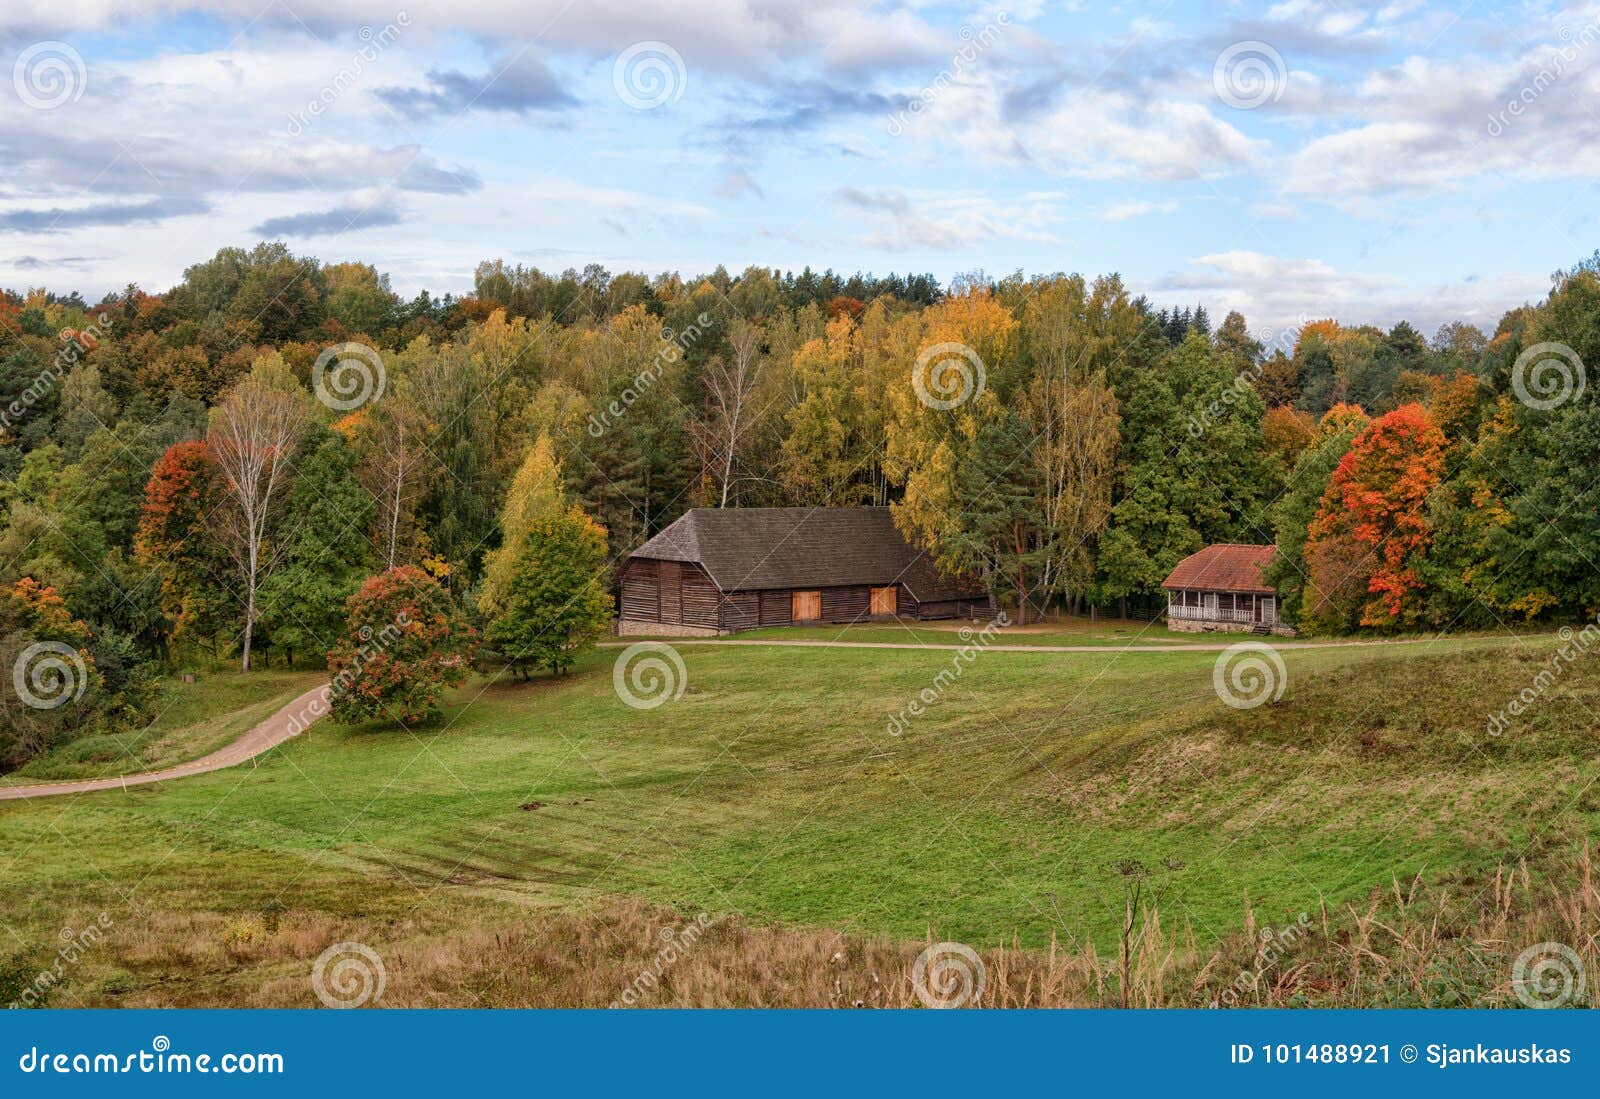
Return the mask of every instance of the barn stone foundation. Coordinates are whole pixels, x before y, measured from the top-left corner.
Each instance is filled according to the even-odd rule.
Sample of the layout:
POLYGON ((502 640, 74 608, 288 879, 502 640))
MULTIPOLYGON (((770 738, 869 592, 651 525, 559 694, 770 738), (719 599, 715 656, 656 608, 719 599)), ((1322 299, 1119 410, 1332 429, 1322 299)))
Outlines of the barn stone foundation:
POLYGON ((618 636, 661 636, 684 637, 717 637, 723 632, 714 628, 655 622, 621 619, 617 621, 616 632, 618 636))

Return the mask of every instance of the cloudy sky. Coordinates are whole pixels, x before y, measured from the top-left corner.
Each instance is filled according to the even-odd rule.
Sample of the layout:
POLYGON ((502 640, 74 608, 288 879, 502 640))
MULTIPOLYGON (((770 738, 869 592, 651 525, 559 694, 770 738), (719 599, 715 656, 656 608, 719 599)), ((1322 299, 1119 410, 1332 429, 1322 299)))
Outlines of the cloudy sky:
POLYGON ((1353 322, 1469 320, 1491 328, 1505 308, 1543 296, 1551 273, 1595 251, 1600 170, 1600 4, 1307 0, 1276 3, 1002 3, 984 6, 806 0, 64 0, 0 8, 0 53, 11 78, 0 89, 0 285, 102 293, 132 281, 160 290, 218 247, 275 238, 326 260, 363 259, 390 273, 399 292, 466 290, 477 260, 693 273, 721 264, 906 272, 1116 271, 1156 301, 1241 309, 1258 329, 1328 314, 1353 322))

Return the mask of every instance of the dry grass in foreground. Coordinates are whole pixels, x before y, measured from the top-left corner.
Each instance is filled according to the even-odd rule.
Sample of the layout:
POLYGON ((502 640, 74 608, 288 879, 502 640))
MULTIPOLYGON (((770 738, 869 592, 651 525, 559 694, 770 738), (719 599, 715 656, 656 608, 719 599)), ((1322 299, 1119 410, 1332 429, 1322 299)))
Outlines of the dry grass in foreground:
POLYGON ((1187 935, 1172 935, 1154 911, 1133 912, 1127 954, 1058 945, 1042 952, 998 947, 980 951, 983 973, 960 951, 937 951, 918 969, 927 946, 814 931, 751 927, 734 918, 688 917, 622 900, 585 912, 538 912, 477 930, 444 931, 421 920, 368 925, 292 911, 247 915, 154 913, 122 923, 92 948, 52 998, 57 1006, 193 1006, 304 1007, 318 1004, 311 977, 318 958, 334 944, 356 942, 371 947, 384 972, 380 998, 372 960, 347 949, 321 967, 329 999, 360 999, 387 1007, 914 1007, 924 1003, 916 979, 928 995, 985 1007, 1423 1006, 1517 1006, 1528 1001, 1586 1007, 1593 1003, 1600 921, 1600 890, 1587 846, 1554 879, 1540 879, 1523 864, 1444 895, 1417 882, 1374 893, 1367 906, 1308 913, 1289 927, 1259 927, 1252 917, 1218 949, 1202 957, 1187 935), (1579 965, 1589 978, 1578 991, 1579 965))

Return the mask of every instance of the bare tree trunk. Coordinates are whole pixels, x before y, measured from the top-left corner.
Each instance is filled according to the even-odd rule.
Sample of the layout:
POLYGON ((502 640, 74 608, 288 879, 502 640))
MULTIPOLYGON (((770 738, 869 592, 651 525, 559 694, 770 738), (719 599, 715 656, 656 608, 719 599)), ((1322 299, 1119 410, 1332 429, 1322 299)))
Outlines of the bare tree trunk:
POLYGON ((261 551, 267 537, 272 507, 278 487, 286 477, 309 413, 309 399, 277 355, 259 360, 250 373, 237 381, 212 410, 207 440, 233 504, 225 520, 229 546, 245 582, 246 602, 241 664, 242 672, 250 671, 258 587, 262 577, 261 551))
POLYGON ((250 562, 248 567, 246 611, 242 650, 242 671, 248 673, 251 669, 253 630, 256 614, 256 579, 257 569, 256 546, 252 543, 249 550, 250 562))
POLYGON ((707 458, 720 459, 720 508, 729 506, 738 455, 753 425, 746 414, 762 375, 760 355, 760 328, 737 319, 730 328, 729 339, 732 362, 725 362, 719 356, 707 365, 708 407, 705 426, 699 432, 706 441, 707 458), (708 453, 713 448, 720 449, 720 455, 708 453))
POLYGON ((397 463, 394 481, 394 488, 387 543, 386 567, 392 570, 395 566, 399 520, 401 510, 404 481, 404 466, 397 463))

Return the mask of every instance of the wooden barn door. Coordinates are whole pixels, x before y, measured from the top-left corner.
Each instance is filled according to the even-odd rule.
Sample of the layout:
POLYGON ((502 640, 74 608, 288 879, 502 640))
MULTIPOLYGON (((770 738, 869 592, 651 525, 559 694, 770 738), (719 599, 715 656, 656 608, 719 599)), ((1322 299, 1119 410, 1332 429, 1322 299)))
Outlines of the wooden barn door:
POLYGON ((897 585, 872 588, 870 594, 870 614, 874 616, 883 615, 891 616, 897 614, 897 585))
POLYGON ((821 620, 821 591, 795 591, 792 595, 792 620, 796 622, 821 620))

